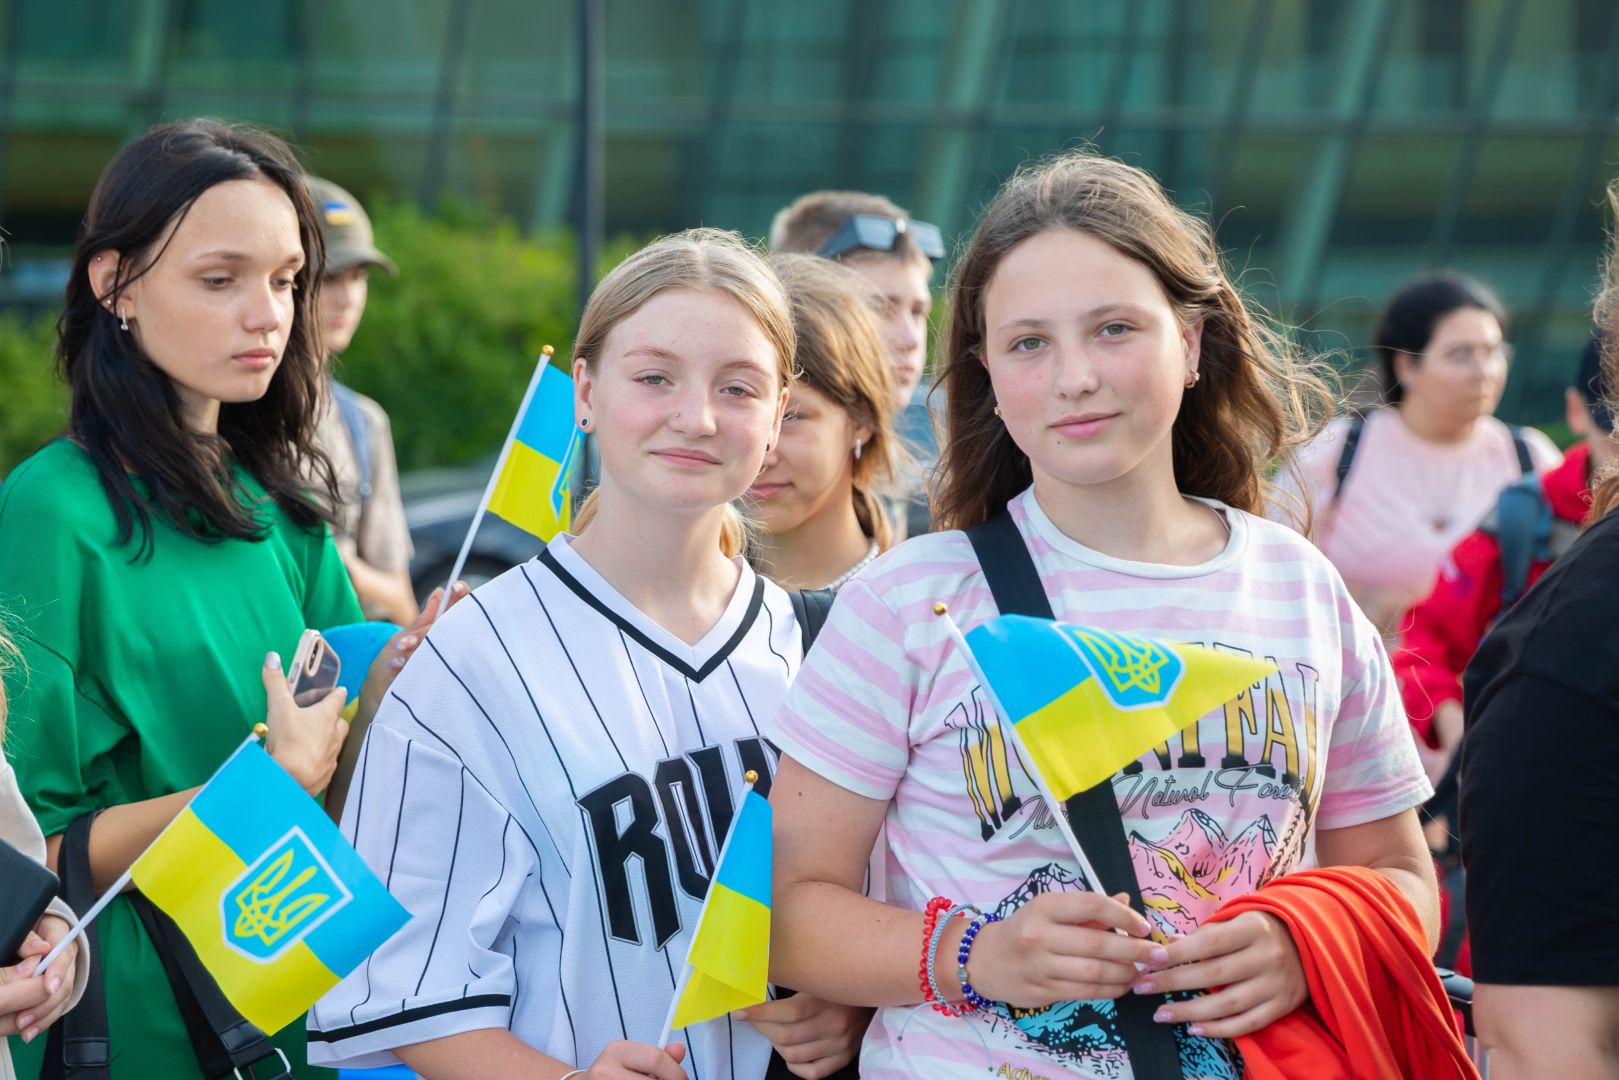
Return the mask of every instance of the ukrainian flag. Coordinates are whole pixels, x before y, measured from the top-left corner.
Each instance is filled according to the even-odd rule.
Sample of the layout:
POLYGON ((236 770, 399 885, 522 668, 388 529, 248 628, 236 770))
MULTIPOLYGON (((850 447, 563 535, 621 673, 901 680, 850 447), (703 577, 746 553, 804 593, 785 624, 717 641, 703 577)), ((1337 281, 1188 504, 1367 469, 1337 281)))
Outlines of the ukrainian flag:
POLYGON ((132 881, 178 924, 232 1005, 262 1031, 272 1034, 303 1015, 312 1004, 407 922, 410 915, 388 892, 319 807, 253 740, 240 748, 132 866, 132 881))
POLYGON ((551 364, 546 364, 519 420, 488 505, 488 510, 544 541, 567 529, 571 519, 571 474, 577 440, 573 418, 573 385, 570 377, 551 364))
POLYGON ((678 1029, 766 1001, 769 956, 773 811, 766 799, 749 788, 723 848, 687 958, 692 971, 673 1013, 672 1027, 678 1029))
POLYGON ((1018 615, 999 616, 965 635, 980 672, 1038 771, 1057 798, 1066 799, 1105 780, 1155 746, 1277 670, 1274 664, 1210 649, 1018 615))

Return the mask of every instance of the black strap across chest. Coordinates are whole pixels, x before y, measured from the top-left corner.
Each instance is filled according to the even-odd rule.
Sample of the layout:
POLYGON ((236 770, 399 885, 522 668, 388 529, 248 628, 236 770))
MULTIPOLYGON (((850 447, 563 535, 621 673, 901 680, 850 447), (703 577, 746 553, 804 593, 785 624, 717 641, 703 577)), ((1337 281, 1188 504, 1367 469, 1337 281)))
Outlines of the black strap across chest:
MULTIPOLYGON (((1052 619, 1054 614, 1035 565, 1022 536, 1009 513, 1003 513, 966 531, 1000 613, 1052 619)), ((1064 802, 1070 826, 1102 881, 1089 883, 1107 895, 1128 893, 1131 907, 1145 918, 1146 914, 1110 778, 1064 802)), ((1172 1027, 1154 1022, 1153 1014, 1166 1001, 1162 996, 1127 994, 1116 1001, 1116 1023, 1127 1052, 1135 1080, 1179 1080, 1183 1076, 1176 1037, 1172 1027)))

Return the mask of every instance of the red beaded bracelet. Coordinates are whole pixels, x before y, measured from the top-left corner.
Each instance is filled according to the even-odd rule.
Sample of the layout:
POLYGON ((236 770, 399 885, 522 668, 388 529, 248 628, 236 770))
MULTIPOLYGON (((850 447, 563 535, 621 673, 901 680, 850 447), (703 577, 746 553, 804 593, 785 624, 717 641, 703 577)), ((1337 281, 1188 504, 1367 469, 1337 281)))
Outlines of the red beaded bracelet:
POLYGON ((954 904, 950 899, 935 895, 924 908, 924 922, 922 932, 922 955, 918 970, 919 987, 925 1002, 933 1002, 935 998, 928 980, 928 949, 939 916, 954 904))

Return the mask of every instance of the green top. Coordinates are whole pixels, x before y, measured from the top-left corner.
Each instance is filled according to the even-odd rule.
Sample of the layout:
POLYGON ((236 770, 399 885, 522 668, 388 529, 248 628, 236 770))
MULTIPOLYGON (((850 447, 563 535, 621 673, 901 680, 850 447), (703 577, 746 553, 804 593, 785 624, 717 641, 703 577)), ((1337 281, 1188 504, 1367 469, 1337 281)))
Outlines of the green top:
MULTIPOLYGON (((76 444, 58 439, 18 466, 0 490, 0 607, 24 659, 5 679, 10 703, 4 747, 45 834, 59 833, 86 811, 167 795, 202 784, 265 715, 266 700, 259 673, 266 651, 277 650, 289 662, 303 628, 353 623, 363 617, 329 532, 304 530, 266 500, 273 522, 263 541, 229 540, 211 543, 188 538, 154 514, 151 558, 132 561, 140 539, 117 548, 115 518, 88 456, 76 444)), ((119 897, 99 917, 96 962, 105 972, 114 1079, 177 1080, 201 1075, 163 970, 129 901, 119 897)), ((334 1075, 305 1065, 305 1026, 295 1022, 275 1037, 299 1076, 334 1075)), ((19 1077, 37 1076, 46 1039, 25 1046, 13 1039, 19 1077)), ((243 473, 248 491, 262 497, 264 489, 243 473)))

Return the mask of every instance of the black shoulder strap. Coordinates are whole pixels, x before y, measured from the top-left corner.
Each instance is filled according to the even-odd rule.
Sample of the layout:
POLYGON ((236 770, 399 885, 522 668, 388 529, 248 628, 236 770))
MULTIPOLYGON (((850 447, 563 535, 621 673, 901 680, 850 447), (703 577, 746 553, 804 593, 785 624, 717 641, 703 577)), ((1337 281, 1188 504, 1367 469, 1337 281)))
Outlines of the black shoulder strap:
POLYGON ((1365 426, 1365 418, 1359 415, 1351 416, 1345 440, 1336 468, 1336 481, 1331 500, 1335 501, 1340 497, 1343 486, 1351 470, 1357 451, 1359 442, 1365 426))
MULTIPOLYGON (((106 961, 100 951, 96 923, 86 926, 84 933, 91 957, 85 991, 78 1004, 49 1029, 46 1053, 40 1074, 41 1080, 110 1080, 110 1049, 103 969, 106 961)), ((98 895, 92 883, 88 852, 90 829, 97 812, 92 810, 74 820, 62 836, 58 856, 61 899, 81 917, 94 903, 98 895)))
POLYGON ((142 895, 132 892, 130 899, 162 964, 203 1075, 212 1078, 240 1076, 243 1070, 256 1063, 261 1066, 249 1070, 256 1080, 291 1080, 290 1065, 261 1030, 241 1016, 231 1005, 176 924, 142 895))
POLYGON ((1521 474, 1528 475, 1535 471, 1534 463, 1527 442, 1523 428, 1513 424, 1509 428, 1521 474))
MULTIPOLYGON (((1052 607, 1027 546, 1009 513, 1003 513, 966 531, 1000 612, 1053 619, 1052 607)), ((1089 883, 1109 895, 1127 891, 1133 910, 1146 915, 1111 780, 1107 780, 1065 801, 1067 816, 1074 833, 1101 878, 1101 883, 1089 883)), ((1154 1012, 1166 1002, 1162 996, 1126 994, 1115 1002, 1117 1022, 1136 1080, 1179 1080, 1183 1076, 1175 1030, 1152 1019, 1154 1012)))
POLYGON ((832 589, 792 590, 790 597, 794 614, 800 629, 803 651, 807 654, 825 623, 836 596, 832 589))

